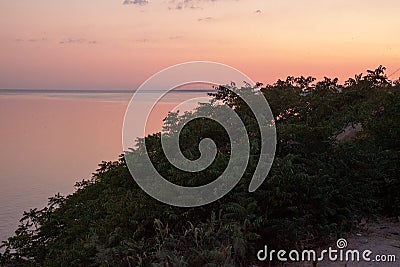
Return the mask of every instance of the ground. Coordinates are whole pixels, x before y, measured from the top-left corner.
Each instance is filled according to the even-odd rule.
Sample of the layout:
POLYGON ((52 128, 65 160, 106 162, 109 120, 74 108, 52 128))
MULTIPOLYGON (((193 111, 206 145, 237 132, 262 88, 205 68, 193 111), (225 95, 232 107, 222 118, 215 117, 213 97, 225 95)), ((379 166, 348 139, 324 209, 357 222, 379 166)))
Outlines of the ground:
MULTIPOLYGON (((358 230, 346 237, 348 250, 356 250, 360 251, 360 256, 363 251, 368 250, 373 252, 370 257, 371 259, 375 257, 375 255, 395 255, 396 259, 396 262, 367 262, 363 261, 357 262, 331 262, 327 260, 314 264, 310 262, 302 263, 293 263, 282 265, 288 267, 304 267, 308 266, 319 267, 370 267, 374 266, 391 267, 400 267, 400 217, 397 218, 387 219, 382 219, 372 222, 363 221, 358 230)), ((336 242, 330 245, 333 249, 337 249, 336 242)), ((328 247, 322 248, 320 250, 328 248, 328 247)))

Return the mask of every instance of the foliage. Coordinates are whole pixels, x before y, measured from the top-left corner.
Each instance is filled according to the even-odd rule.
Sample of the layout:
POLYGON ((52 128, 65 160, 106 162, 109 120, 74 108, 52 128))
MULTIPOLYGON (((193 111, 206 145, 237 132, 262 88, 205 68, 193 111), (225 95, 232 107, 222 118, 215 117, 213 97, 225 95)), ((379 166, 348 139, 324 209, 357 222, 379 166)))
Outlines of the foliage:
MULTIPOLYGON (((248 193, 247 188, 258 159, 260 135, 254 116, 244 102, 222 85, 212 97, 234 108, 245 124, 251 144, 251 156, 244 176, 234 190, 217 202, 198 208, 187 209, 168 206, 160 203, 145 194, 132 179, 122 156, 115 162, 102 162, 92 179, 76 183, 77 191, 66 197, 58 195, 49 199, 49 205, 42 210, 34 209, 24 213, 18 231, 3 244, 5 252, 0 255, 0 265, 9 266, 186 266, 249 266, 256 262, 256 252, 266 244, 276 248, 299 248, 319 245, 356 226, 361 217, 380 215, 389 216, 400 215, 400 182, 398 175, 400 168, 400 82, 390 82, 384 73, 385 68, 381 66, 377 69, 351 78, 343 85, 338 85, 338 79, 327 78, 316 83, 313 77, 289 77, 272 85, 237 88, 254 93, 261 91, 267 99, 276 118, 278 144, 274 163, 267 181, 254 193, 248 193), (339 141, 337 136, 350 126, 359 124, 363 128, 350 141, 339 141)), ((218 146, 218 155, 211 167, 197 174, 185 173, 173 167, 163 155, 159 133, 146 137, 146 144, 153 162, 159 172, 175 183, 190 186, 202 184, 214 179, 224 170, 229 159, 230 145, 225 130, 210 120, 198 119, 185 126, 181 134, 181 148, 184 155, 191 159, 199 157, 198 144, 202 138, 212 138, 218 146)), ((164 130, 172 135, 184 118, 193 114, 172 113, 165 119, 164 130)), ((144 140, 139 140, 138 149, 144 146, 144 140)))

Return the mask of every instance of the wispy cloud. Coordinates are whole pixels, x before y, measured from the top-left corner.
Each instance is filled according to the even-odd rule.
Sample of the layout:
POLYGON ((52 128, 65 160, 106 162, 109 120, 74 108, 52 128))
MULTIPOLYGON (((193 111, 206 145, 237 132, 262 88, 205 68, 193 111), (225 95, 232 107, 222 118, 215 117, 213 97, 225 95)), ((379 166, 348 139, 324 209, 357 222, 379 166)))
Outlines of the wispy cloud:
POLYGON ((123 3, 123 5, 144 5, 148 4, 148 0, 124 0, 123 3))
POLYGON ((140 38, 142 39, 138 39, 134 40, 134 42, 141 43, 147 43, 151 41, 150 39, 146 38, 140 38))
MULTIPOLYGON (((168 9, 175 9, 179 10, 186 9, 201 9, 203 8, 199 6, 200 2, 204 2, 204 0, 203 1, 197 0, 196 1, 192 0, 172 0, 169 2, 173 5, 168 7, 170 8, 168 9)), ((215 1, 217 0, 213 0, 215 1)))
POLYGON ((145 38, 140 38, 132 40, 133 42, 138 43, 155 43, 155 42, 167 40, 168 41, 173 41, 180 40, 184 38, 184 36, 180 35, 173 35, 175 36, 171 36, 162 38, 149 38, 143 37, 145 38))
POLYGON ((172 40, 176 40, 181 39, 184 37, 179 35, 177 36, 171 36, 167 39, 172 40))
MULTIPOLYGON (((213 3, 211 2, 222 1, 220 0, 168 0, 164 2, 167 6, 169 10, 181 10, 185 9, 190 10, 199 9, 203 9, 203 5, 207 3, 213 3)), ((124 0, 122 4, 125 5, 138 5, 143 6, 148 4, 152 1, 146 0, 124 0)), ((156 2, 157 4, 157 1, 153 1, 156 2)), ((233 1, 235 0, 230 0, 233 1)))
POLYGON ((201 22, 209 22, 213 20, 214 20, 214 18, 209 16, 210 17, 199 18, 198 21, 201 22))
POLYGON ((26 39, 20 38, 16 38, 15 41, 18 42, 30 42, 32 43, 36 42, 40 42, 47 41, 47 39, 45 38, 30 38, 26 39))
MULTIPOLYGON (((192 10, 203 9, 207 7, 209 5, 216 2, 220 2, 224 1, 227 2, 240 1, 238 0, 167 0, 163 1, 147 0, 123 0, 122 4, 125 5, 133 5, 144 6, 150 3, 151 2, 160 4, 164 5, 170 10, 192 10)), ((256 10, 255 12, 256 14, 260 14, 263 12, 260 10, 256 10)))
POLYGON ((84 38, 65 38, 67 39, 63 39, 58 43, 63 44, 96 44, 99 43, 95 40, 88 40, 84 38))

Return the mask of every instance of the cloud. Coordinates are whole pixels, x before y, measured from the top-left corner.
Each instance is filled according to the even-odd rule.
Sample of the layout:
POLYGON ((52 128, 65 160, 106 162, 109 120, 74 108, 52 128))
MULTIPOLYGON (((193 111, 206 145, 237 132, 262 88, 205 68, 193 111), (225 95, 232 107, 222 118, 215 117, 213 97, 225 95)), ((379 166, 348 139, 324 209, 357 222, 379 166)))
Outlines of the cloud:
POLYGON ((203 18, 199 18, 198 21, 200 22, 204 21, 202 22, 208 22, 214 20, 214 18, 212 17, 207 17, 203 18))
POLYGON ((20 38, 16 38, 15 41, 18 42, 28 42, 32 43, 37 42, 42 42, 48 40, 45 38, 30 38, 26 39, 20 38))
POLYGON ((133 40, 136 42, 141 43, 146 43, 150 41, 150 39, 144 38, 140 39, 133 40))
POLYGON ((169 9, 175 9, 179 10, 186 9, 201 9, 203 8, 199 6, 194 4, 194 2, 197 2, 199 5, 199 2, 203 2, 199 0, 196 1, 192 0, 183 0, 177 1, 173 0, 169 2, 173 4, 172 8, 170 5, 169 9))
POLYGON ((148 4, 148 0, 124 0, 123 3, 123 5, 142 5, 140 6, 148 4))
POLYGON ((133 40, 133 42, 138 43, 152 43, 165 40, 172 41, 180 40, 184 38, 184 36, 180 35, 173 35, 175 36, 171 36, 162 38, 149 38, 143 37, 145 38, 140 38, 133 40))
POLYGON ((96 44, 99 43, 95 40, 89 40, 82 38, 67 38, 62 40, 58 43, 63 44, 96 44))
MULTIPOLYGON (((193 10, 196 9, 203 9, 201 5, 205 3, 215 2, 220 0, 168 0, 164 2, 167 6, 169 10, 174 10, 174 9, 178 10, 189 9, 193 10)), ((138 5, 143 6, 148 4, 152 1, 146 0, 124 0, 122 4, 125 5, 138 5)), ((156 2, 157 4, 157 1, 153 1, 156 2)))
MULTIPOLYGON (((161 4, 165 4, 169 10, 191 10, 202 9, 207 5, 211 4, 212 3, 225 1, 227 2, 240 1, 238 0, 166 0, 161 2, 163 3, 161 4)), ((143 6, 148 4, 152 1, 148 0, 124 0, 122 4, 125 5, 138 5, 143 6)), ((152 2, 156 3, 161 1, 156 1, 152 2)))
POLYGON ((176 40, 181 39, 184 37, 179 35, 177 36, 171 36, 167 39, 172 40, 176 40))

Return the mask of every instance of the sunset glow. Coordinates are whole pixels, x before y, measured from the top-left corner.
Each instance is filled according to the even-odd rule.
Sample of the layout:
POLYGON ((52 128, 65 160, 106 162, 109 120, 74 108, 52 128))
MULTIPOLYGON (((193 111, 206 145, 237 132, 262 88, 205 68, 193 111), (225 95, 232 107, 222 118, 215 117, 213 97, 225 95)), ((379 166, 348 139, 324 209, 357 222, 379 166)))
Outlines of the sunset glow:
POLYGON ((135 88, 152 74, 168 66, 192 60, 204 60, 215 61, 230 65, 246 73, 254 80, 264 82, 273 82, 288 75, 338 76, 343 81, 357 73, 383 65, 387 67, 389 75, 400 67, 400 40, 398 36, 400 25, 398 14, 400 3, 394 0, 372 1, 346 1, 342 0, 304 1, 225 0, 213 1, 202 0, 182 1, 150 1, 146 4, 124 4, 118 0, 77 1, 52 1, 48 0, 30 1, 3 0, 0 4, 0 88, 55 89, 128 89, 135 88))

